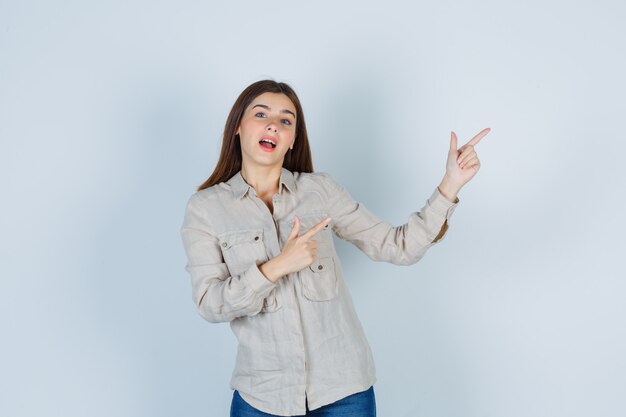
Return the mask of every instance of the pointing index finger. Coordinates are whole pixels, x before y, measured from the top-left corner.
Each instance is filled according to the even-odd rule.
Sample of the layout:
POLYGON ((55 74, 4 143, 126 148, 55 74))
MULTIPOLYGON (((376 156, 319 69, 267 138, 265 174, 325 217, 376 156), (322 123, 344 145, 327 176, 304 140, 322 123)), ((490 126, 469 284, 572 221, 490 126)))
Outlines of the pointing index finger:
POLYGON ((485 128, 471 139, 468 143, 468 144, 475 145, 486 135, 489 133, 491 129, 489 128, 485 128))
POLYGON ((300 236, 306 237, 307 241, 309 239, 324 228, 328 223, 330 223, 331 218, 329 217, 328 217, 310 229, 305 233, 300 236))

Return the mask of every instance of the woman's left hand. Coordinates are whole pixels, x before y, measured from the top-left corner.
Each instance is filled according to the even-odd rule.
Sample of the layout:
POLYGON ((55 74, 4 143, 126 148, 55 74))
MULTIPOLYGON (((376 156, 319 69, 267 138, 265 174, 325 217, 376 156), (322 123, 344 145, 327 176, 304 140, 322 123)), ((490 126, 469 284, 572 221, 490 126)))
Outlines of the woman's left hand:
POLYGON ((457 151, 457 137, 455 133, 451 131, 451 142, 446 167, 446 172, 443 180, 455 195, 458 190, 474 177, 480 168, 480 162, 474 147, 482 138, 490 132, 490 128, 485 128, 460 148, 457 151))

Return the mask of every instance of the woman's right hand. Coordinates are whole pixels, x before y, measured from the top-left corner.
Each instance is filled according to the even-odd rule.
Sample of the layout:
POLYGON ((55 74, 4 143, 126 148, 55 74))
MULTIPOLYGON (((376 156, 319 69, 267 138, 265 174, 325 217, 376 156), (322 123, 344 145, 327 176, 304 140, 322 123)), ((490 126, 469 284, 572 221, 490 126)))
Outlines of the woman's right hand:
POLYGON ((299 271, 312 264, 317 257, 318 241, 310 239, 320 231, 331 221, 330 217, 322 221, 300 236, 298 236, 300 228, 300 219, 295 215, 294 225, 281 252, 281 254, 258 267, 261 271, 270 281, 275 282, 282 277, 293 272, 299 271))

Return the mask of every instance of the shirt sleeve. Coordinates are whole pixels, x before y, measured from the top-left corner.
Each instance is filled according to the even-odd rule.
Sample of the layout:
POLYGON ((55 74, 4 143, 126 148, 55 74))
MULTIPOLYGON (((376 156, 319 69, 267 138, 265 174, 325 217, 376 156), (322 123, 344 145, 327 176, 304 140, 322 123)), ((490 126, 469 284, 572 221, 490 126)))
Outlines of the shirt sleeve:
POLYGON ((206 219, 207 213, 202 211, 202 201, 195 193, 188 201, 183 223, 180 231, 187 258, 187 263, 185 268, 191 277, 192 291, 192 298, 201 316, 209 322, 226 322, 242 316, 251 316, 261 312, 264 300, 277 285, 266 278, 255 263, 238 276, 231 275, 223 258, 217 237, 212 234, 206 219))
POLYGON ((354 200, 346 189, 338 183, 329 173, 319 172, 323 181, 328 204, 328 215, 332 218, 331 223, 333 230, 338 237, 352 243, 371 259, 377 261, 383 261, 399 265, 410 265, 419 261, 430 247, 442 241, 446 234, 449 224, 449 220, 460 200, 457 198, 455 202, 449 201, 436 187, 420 211, 411 213, 407 222, 399 226, 394 226, 380 219, 359 202, 354 200))

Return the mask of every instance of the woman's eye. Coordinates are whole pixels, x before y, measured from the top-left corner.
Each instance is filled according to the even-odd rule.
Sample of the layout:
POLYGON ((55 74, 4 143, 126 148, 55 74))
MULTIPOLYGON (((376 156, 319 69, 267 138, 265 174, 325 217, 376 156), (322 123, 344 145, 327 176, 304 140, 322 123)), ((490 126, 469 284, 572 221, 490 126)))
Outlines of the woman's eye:
MULTIPOLYGON (((282 119, 282 122, 287 125, 291 125, 292 124, 290 120, 288 119, 282 119)), ((261 115, 261 118, 265 118, 265 114, 263 112, 259 112, 254 115, 257 116, 261 115)))

